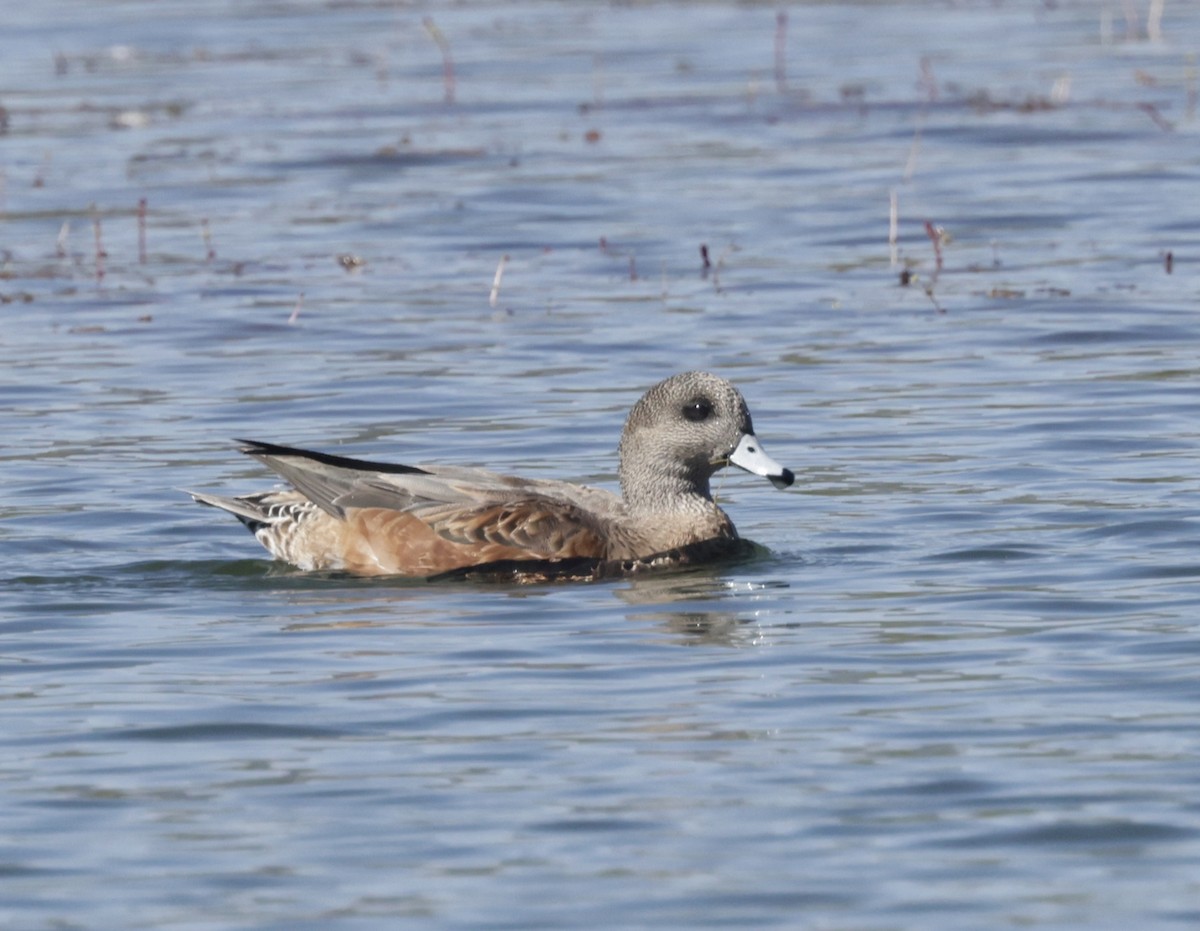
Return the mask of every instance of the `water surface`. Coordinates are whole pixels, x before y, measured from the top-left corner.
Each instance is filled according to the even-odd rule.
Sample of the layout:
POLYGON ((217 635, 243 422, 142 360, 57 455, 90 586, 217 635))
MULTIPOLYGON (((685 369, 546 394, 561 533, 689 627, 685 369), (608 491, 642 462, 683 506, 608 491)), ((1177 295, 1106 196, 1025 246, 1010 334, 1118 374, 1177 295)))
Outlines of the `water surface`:
POLYGON ((1192 928, 1200 917, 1197 397, 1197 10, 1170 3, 1157 33, 1133 4, 863 4, 733 5, 189 3, 61 3, 10 8, 0 43, 3 417, 0 604, 4 763, 0 768, 0 924, 16 928, 642 927, 913 928, 1192 928), (623 414, 648 384, 683 368, 714 368, 742 386, 768 449, 799 476, 787 494, 740 472, 717 485, 741 532, 767 547, 757 559, 678 575, 581 586, 434 585, 305 575, 271 563, 237 523, 191 503, 179 488, 251 492, 274 481, 230 443, 239 435, 400 461, 444 460, 610 485, 623 414))

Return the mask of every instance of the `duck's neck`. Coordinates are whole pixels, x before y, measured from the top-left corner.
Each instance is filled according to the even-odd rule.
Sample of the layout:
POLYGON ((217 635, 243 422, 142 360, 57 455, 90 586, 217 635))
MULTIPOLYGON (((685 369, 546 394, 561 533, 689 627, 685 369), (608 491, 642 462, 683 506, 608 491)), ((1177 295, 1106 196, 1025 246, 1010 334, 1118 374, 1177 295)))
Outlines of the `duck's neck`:
POLYGON ((671 468, 659 469, 649 474, 642 472, 632 477, 622 470, 620 480, 624 501, 631 514, 645 514, 711 511, 715 509, 709 486, 709 475, 692 472, 681 463, 671 468))
POLYGON ((632 498, 626 498, 627 527, 634 541, 628 551, 635 556, 650 553, 665 553, 706 541, 736 539, 738 534, 729 518, 708 495, 706 486, 702 489, 690 486, 665 492, 661 490, 647 494, 644 489, 636 489, 632 498), (647 496, 640 498, 639 491, 647 496))

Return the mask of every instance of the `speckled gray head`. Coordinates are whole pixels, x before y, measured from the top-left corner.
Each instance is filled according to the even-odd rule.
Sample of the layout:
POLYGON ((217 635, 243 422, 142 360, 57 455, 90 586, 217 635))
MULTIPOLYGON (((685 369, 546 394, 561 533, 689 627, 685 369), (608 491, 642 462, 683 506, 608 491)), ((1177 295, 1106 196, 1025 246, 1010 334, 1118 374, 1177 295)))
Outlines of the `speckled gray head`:
POLYGON ((633 507, 681 495, 697 495, 710 499, 709 480, 718 469, 730 464, 769 479, 779 489, 792 485, 795 475, 768 456, 755 436, 751 416, 741 393, 727 380, 706 372, 687 372, 670 377, 649 389, 633 408, 627 420, 620 444, 620 477, 625 498, 633 507))

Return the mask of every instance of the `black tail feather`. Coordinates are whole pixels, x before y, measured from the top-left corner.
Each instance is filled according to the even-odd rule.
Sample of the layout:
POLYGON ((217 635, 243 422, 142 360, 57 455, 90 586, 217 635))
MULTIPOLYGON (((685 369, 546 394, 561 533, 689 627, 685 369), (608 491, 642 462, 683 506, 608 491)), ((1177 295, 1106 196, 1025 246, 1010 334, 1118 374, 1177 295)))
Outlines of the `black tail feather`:
POLYGON ((412 466, 359 459, 275 444, 238 438, 234 441, 244 445, 239 448, 240 452, 256 457, 271 456, 292 456, 311 460, 335 467, 363 471, 396 474, 429 474, 425 470, 412 466))

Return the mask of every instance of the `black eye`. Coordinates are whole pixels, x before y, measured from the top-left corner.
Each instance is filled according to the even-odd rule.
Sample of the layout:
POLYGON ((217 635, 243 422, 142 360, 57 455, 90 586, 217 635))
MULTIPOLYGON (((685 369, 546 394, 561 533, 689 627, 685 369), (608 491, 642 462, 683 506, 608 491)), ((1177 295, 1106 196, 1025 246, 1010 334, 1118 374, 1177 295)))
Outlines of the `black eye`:
POLYGON ((691 422, 698 423, 706 420, 713 414, 713 408, 711 402, 705 398, 696 398, 686 403, 682 409, 682 413, 685 419, 691 422))

